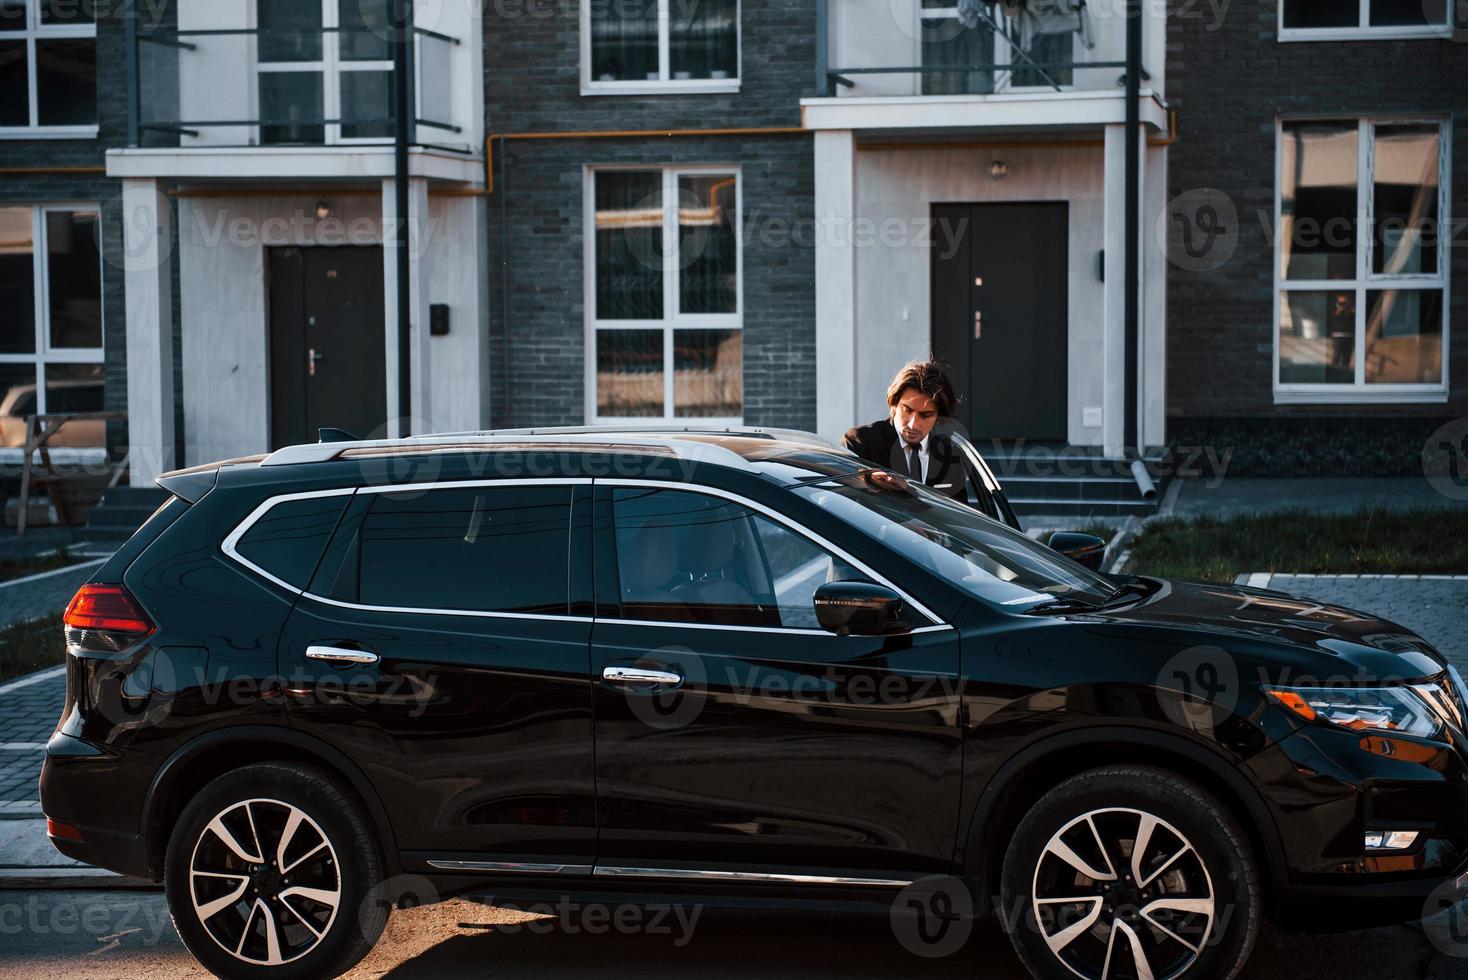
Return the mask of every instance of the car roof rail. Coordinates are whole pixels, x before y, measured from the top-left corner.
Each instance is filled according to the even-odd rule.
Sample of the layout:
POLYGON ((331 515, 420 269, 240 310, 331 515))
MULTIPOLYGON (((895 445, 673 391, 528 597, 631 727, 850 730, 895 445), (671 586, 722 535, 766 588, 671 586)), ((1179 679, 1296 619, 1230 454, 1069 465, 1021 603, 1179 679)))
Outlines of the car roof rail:
POLYGON ((412 451, 435 452, 525 448, 543 450, 557 446, 671 452, 681 458, 749 470, 752 465, 741 455, 728 448, 697 440, 683 440, 638 434, 626 434, 617 430, 602 428, 586 431, 551 434, 544 431, 534 434, 485 431, 426 435, 406 438, 309 443, 284 447, 272 453, 261 462, 261 466, 280 466, 327 462, 349 453, 354 456, 369 455, 374 449, 385 453, 412 451))
POLYGON ((501 435, 526 436, 557 436, 586 434, 601 435, 644 435, 670 437, 681 435, 704 436, 731 436, 792 442, 840 451, 844 451, 843 447, 813 432, 783 427, 684 423, 634 423, 614 424, 517 428, 482 430, 435 434, 436 438, 464 436, 501 435))

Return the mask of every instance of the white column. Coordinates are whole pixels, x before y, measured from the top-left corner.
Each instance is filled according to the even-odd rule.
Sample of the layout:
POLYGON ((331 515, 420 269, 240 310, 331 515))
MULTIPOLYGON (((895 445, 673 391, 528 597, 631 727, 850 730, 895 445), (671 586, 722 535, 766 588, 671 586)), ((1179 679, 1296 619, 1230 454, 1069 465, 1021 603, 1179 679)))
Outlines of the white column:
MULTIPOLYGON (((1126 178, 1124 125, 1107 125, 1105 129, 1104 152, 1104 212, 1105 262, 1103 372, 1103 450, 1108 455, 1118 455, 1123 451, 1125 438, 1125 244, 1126 178)), ((1140 182, 1139 210, 1144 214, 1147 189, 1146 128, 1142 127, 1138 135, 1143 155, 1140 182)), ((1143 365, 1144 347, 1141 324, 1145 324, 1147 296, 1145 290, 1139 294, 1138 368, 1143 365)), ((1146 249, 1146 221, 1138 221, 1139 283, 1144 282, 1143 273, 1146 249)), ((1140 370, 1137 377, 1139 407, 1144 405, 1140 370)))
MULTIPOLYGON (((430 378, 428 332, 429 304, 424 256, 429 240, 429 211, 426 179, 410 177, 408 218, 410 259, 409 288, 412 305, 410 320, 410 367, 411 427, 416 434, 426 430, 432 425, 431 387, 426 382, 430 378)), ((391 438, 403 434, 398 394, 397 218, 394 180, 385 178, 382 188, 385 326, 388 431, 391 438)))
POLYGON ((1140 437, 1144 447, 1164 445, 1166 441, 1165 421, 1166 401, 1167 248, 1165 214, 1167 206, 1168 186, 1167 181, 1168 149, 1164 146, 1145 147, 1143 159, 1144 193, 1142 200, 1143 217, 1142 322, 1138 356, 1139 400, 1141 418, 1140 437))
POLYGON ((839 439, 856 420, 855 250, 852 231, 856 200, 854 133, 845 131, 819 131, 814 134, 815 213, 817 228, 815 264, 817 432, 829 439, 839 439))
POLYGON ((177 466, 175 455, 172 280, 170 263, 172 226, 170 202, 157 181, 145 179, 123 180, 124 266, 130 483, 135 486, 150 486, 159 474, 177 466))

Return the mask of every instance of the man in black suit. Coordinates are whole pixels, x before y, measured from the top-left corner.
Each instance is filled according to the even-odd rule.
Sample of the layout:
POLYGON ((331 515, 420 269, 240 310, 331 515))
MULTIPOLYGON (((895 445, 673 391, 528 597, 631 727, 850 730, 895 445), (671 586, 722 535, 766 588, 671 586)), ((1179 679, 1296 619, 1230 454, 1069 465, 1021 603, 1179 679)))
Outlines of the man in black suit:
POLYGON ((845 448, 871 463, 926 485, 960 501, 966 500, 965 469, 952 442, 941 432, 933 431, 940 421, 952 418, 957 402, 954 386, 946 371, 935 361, 915 361, 904 367, 893 380, 887 392, 888 418, 848 430, 844 438, 845 448))

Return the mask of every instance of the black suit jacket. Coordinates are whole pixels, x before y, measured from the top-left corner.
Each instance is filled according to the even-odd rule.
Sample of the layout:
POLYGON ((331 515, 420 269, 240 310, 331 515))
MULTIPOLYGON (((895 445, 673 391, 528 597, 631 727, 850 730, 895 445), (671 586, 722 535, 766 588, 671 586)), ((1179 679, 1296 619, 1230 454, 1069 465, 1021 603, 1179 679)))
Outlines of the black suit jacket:
MULTIPOLYGON (((904 476, 908 473, 906 453, 901 439, 890 419, 885 419, 863 426, 850 428, 844 436, 845 448, 876 466, 892 470, 904 476)), ((947 437, 935 431, 930 435, 928 472, 924 484, 960 501, 967 501, 965 470, 955 448, 947 437)))

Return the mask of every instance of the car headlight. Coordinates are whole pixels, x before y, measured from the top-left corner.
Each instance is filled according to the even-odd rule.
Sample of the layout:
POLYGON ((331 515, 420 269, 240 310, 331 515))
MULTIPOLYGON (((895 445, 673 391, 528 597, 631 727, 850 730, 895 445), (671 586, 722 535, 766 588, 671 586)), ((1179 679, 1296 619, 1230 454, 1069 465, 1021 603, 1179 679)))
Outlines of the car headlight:
POLYGON ((1443 732, 1444 720, 1426 695, 1415 686, 1376 688, 1343 688, 1265 687, 1264 691, 1272 700, 1306 721, 1324 723, 1354 731, 1387 732, 1430 738, 1443 732))

